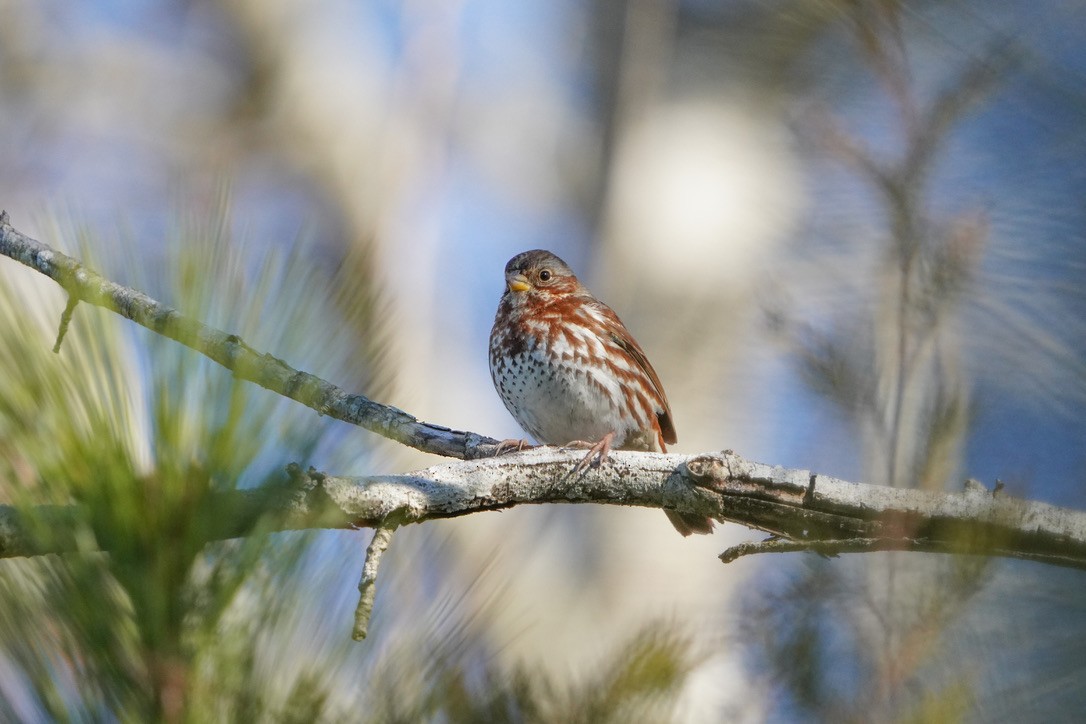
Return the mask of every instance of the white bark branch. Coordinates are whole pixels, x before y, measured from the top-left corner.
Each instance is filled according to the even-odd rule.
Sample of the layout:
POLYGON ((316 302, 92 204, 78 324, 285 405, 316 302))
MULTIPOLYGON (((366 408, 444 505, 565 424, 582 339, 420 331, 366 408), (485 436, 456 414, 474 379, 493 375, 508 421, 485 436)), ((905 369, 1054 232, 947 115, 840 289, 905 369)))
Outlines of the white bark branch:
MULTIPOLYGON (((729 451, 695 456, 616 451, 605 465, 572 475, 582 452, 540 448, 497 458, 450 463, 407 474, 358 478, 326 476, 293 468, 294 483, 287 489, 226 493, 214 508, 223 514, 209 537, 221 538, 245 535, 261 514, 277 516, 271 528, 391 527, 530 504, 589 503, 672 509, 709 516, 768 532, 775 539, 736 546, 720 556, 726 562, 750 553, 813 550, 823 555, 884 550, 920 551, 1010 557, 1086 569, 1086 513, 972 488, 959 493, 939 493, 846 482, 802 470, 774 467, 746 460, 729 451)), ((35 543, 14 508, 0 506, 0 557, 74 551, 75 539, 35 543)), ((41 511, 67 530, 80 516, 76 508, 52 507, 41 511)))

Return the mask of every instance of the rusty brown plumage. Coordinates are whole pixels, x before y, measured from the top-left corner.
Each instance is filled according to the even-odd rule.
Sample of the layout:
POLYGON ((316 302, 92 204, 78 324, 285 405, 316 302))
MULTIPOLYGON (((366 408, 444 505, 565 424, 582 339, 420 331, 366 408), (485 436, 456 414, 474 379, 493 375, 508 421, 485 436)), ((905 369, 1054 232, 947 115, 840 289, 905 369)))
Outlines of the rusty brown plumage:
MULTIPOLYGON (((670 408, 659 378, 644 352, 612 309, 592 296, 563 261, 548 251, 532 250, 513 257, 505 267, 506 289, 501 298, 490 338, 489 360, 493 381, 508 410, 527 433, 543 444, 582 444, 591 447, 579 468, 597 459, 603 464, 610 448, 664 452, 677 438, 670 408)), ((682 535, 712 532, 712 520, 701 516, 664 511, 682 535)))

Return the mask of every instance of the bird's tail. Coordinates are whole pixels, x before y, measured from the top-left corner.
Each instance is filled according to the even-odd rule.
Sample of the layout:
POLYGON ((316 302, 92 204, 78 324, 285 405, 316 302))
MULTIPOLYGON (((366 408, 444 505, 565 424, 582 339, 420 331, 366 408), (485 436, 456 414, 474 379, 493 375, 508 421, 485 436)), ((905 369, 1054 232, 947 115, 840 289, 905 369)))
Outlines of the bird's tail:
POLYGON ((682 513, 671 510, 664 510, 669 520, 678 532, 685 537, 695 533, 700 534, 709 534, 713 532, 714 522, 711 518, 695 514, 687 513, 682 513))

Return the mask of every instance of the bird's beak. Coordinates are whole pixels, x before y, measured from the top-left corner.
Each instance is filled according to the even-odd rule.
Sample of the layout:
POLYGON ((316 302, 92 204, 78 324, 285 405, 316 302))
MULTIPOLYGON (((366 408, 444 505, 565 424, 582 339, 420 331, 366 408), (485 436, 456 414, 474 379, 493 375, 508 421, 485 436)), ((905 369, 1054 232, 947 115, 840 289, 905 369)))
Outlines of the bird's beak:
POLYGON ((507 278, 507 286, 510 291, 515 292, 526 292, 530 287, 527 278, 522 274, 517 274, 507 278))

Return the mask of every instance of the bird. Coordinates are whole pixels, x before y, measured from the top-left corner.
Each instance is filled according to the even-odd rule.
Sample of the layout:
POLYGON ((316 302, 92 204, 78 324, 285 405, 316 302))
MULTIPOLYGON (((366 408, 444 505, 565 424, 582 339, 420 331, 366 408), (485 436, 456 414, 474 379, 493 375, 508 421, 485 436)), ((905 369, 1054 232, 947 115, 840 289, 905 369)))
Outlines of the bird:
MULTIPOLYGON (((515 255, 505 266, 505 288, 499 302, 489 341, 489 365, 495 388, 514 419, 537 443, 589 448, 575 472, 597 460, 602 466, 612 449, 666 452, 666 445, 677 441, 671 410, 659 377, 642 349, 613 310, 593 296, 564 261, 549 251, 536 249, 515 255)), ((664 510, 669 520, 683 536, 712 533, 713 519, 700 515, 664 510)), ((507 441, 520 449, 524 441, 507 441)))

